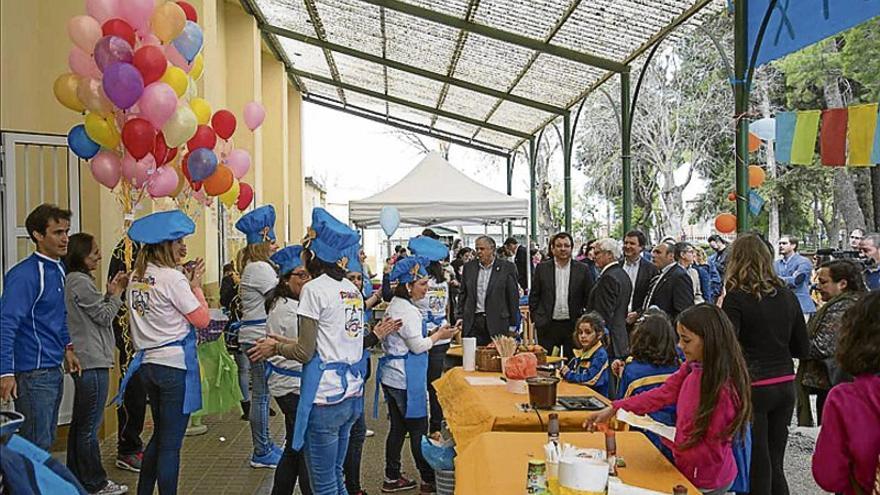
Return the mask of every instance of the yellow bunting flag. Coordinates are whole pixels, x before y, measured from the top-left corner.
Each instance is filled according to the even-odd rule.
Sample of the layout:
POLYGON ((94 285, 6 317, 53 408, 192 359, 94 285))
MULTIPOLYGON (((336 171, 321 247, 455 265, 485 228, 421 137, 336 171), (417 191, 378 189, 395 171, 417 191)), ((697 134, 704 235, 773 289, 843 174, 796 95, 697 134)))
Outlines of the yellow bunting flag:
POLYGON ((821 113, 819 110, 797 111, 797 119, 791 151, 791 164, 804 165, 808 165, 812 163, 818 131, 819 118, 821 113))
POLYGON ((878 103, 872 104, 857 105, 849 107, 848 137, 848 146, 849 150, 848 165, 853 166, 872 166, 871 157, 877 121, 878 103))

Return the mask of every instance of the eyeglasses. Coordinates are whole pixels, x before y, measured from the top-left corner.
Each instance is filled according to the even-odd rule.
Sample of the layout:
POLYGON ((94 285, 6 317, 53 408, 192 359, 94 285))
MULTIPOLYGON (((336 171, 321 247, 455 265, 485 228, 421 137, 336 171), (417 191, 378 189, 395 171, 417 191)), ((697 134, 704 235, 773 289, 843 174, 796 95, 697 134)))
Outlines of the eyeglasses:
POLYGON ((307 279, 311 278, 309 273, 305 272, 294 272, 290 275, 301 279, 307 279))
POLYGON ((851 235, 850 238, 852 240, 861 240, 864 238, 861 236, 851 235))

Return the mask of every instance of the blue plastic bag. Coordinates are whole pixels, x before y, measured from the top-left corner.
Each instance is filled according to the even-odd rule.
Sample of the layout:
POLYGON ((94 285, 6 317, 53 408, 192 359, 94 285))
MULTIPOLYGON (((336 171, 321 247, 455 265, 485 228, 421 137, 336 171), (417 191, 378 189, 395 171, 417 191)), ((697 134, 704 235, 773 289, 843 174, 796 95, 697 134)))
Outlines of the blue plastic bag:
POLYGON ((733 453, 736 463, 738 471, 737 475, 730 490, 737 493, 748 493, 750 490, 750 466, 752 446, 752 437, 751 424, 748 423, 742 435, 734 437, 732 444, 733 453))
POLYGON ((454 463, 455 451, 453 442, 447 442, 442 444, 438 444, 424 436, 421 437, 421 447, 423 456, 432 469, 436 471, 449 471, 454 469, 454 463))

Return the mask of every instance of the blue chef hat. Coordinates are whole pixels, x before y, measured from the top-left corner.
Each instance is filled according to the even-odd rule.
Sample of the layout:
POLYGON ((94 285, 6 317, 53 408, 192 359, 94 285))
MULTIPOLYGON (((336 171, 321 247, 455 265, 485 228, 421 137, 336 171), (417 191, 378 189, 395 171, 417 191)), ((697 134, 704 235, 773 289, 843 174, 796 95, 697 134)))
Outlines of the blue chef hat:
POLYGON ((355 272, 364 273, 364 269, 360 262, 360 253, 361 247, 359 242, 348 247, 344 251, 344 255, 347 259, 346 272, 355 272))
POLYGON ((411 238, 408 243, 407 247, 411 250, 414 255, 424 257, 430 262, 444 260, 448 258, 449 251, 446 245, 435 239, 422 235, 411 238))
MULTIPOLYGON (((304 246, 311 250, 320 260, 330 263, 337 263, 349 254, 346 249, 359 246, 360 235, 334 217, 323 208, 317 207, 312 210, 312 223, 304 246)), ((357 256, 353 256, 356 261, 357 256)))
POLYGON ((247 244, 254 244, 277 240, 274 231, 274 227, 276 216, 273 205, 264 205, 242 216, 235 224, 236 229, 245 234, 247 239, 247 244), (264 235, 263 231, 268 227, 268 232, 264 235))
POLYGON ((420 256, 412 256, 397 260, 389 276, 389 281, 396 281, 399 283, 409 283, 419 278, 428 276, 424 268, 427 264, 428 260, 420 256))
POLYGON ((279 266, 279 275, 285 275, 291 272, 295 269, 303 264, 302 262, 301 255, 303 251, 303 247, 299 245, 293 245, 282 249, 273 254, 270 258, 275 264, 279 266))
POLYGON ((150 214, 134 221, 129 228, 128 235, 133 241, 145 244, 158 244, 167 241, 177 240, 191 234, 195 231, 195 223, 185 214, 179 210, 170 210, 150 214))

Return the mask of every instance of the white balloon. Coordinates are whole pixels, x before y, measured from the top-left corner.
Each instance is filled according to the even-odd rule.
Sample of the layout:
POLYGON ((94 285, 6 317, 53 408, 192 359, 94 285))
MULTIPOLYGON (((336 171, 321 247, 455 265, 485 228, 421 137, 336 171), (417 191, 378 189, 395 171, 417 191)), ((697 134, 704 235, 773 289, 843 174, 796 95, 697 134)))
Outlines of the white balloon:
POLYGON ((776 126, 775 118, 770 117, 768 118, 763 118, 755 121, 750 124, 749 129, 750 131, 761 139, 765 141, 775 140, 776 126))
POLYGON ((390 237, 397 229, 400 223, 400 216, 399 212, 395 207, 389 206, 384 206, 381 211, 379 218, 380 224, 387 237, 390 237))

